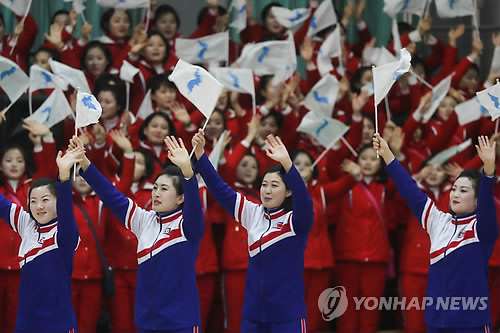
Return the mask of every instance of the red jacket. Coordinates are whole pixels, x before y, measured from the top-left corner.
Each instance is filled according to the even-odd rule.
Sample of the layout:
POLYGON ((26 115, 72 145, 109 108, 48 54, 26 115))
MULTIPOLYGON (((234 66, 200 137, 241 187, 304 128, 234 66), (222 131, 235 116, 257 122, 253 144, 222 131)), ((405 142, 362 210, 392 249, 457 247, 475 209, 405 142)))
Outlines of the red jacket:
MULTIPOLYGON (((8 58, 16 63, 25 71, 28 69, 26 61, 30 50, 32 47, 37 36, 38 30, 36 22, 30 14, 28 14, 25 20, 22 34, 18 37, 17 42, 13 51, 12 50, 14 39, 10 36, 6 34, 1 40, 0 49, 0 54, 4 57, 8 58)), ((19 21, 23 18, 20 16, 15 17, 19 21)))
POLYGON ((212 230, 212 225, 213 221, 207 217, 207 213, 208 205, 207 196, 207 192, 208 192, 206 187, 201 187, 199 190, 202 201, 204 214, 205 226, 205 231, 201 240, 195 267, 197 275, 201 275, 209 273, 219 272, 218 258, 212 230))

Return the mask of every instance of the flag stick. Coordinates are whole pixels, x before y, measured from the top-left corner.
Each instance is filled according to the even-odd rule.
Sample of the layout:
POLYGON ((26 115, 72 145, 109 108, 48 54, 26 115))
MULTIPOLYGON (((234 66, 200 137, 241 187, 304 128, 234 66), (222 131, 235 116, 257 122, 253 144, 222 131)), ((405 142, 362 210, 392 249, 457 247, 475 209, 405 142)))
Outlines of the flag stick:
POLYGON ((131 110, 129 108, 130 92, 130 84, 127 80, 125 83, 126 83, 126 109, 127 111, 131 110))
MULTIPOLYGON (((195 145, 192 150, 189 156, 190 160, 191 159, 194 152, 197 146, 198 145, 195 145)), ((209 119, 207 118, 205 123, 202 128, 203 132, 204 131, 208 123, 209 119)))
POLYGON ((80 13, 82 19, 85 25, 86 24, 88 23, 84 14, 83 11, 80 13))
POLYGON ((498 132, 499 126, 499 122, 500 118, 498 118, 496 119, 495 130, 495 134, 499 133, 498 132))
POLYGON ((428 82, 427 81, 417 74, 411 69, 408 71, 418 80, 426 86, 431 89, 433 89, 433 86, 428 82))
POLYGON ((334 141, 326 148, 325 149, 318 157, 313 163, 311 167, 312 168, 314 168, 318 163, 326 154, 336 143, 338 141, 334 141))
POLYGON ((256 107, 255 92, 252 95, 251 93, 252 99, 252 114, 255 115, 256 111, 256 107))
POLYGON ((10 108, 14 103, 15 102, 11 102, 8 106, 1 111, 3 115, 4 114, 5 115, 10 108))
MULTIPOLYGON (((378 111, 377 104, 375 100, 375 93, 374 95, 374 104, 375 122, 375 134, 379 134, 378 127, 378 111)), ((379 158, 379 152, 377 149, 377 158, 379 158)), ((372 72, 375 67, 373 64, 372 68, 372 72)))
MULTIPOLYGON (((77 166, 76 162, 73 166, 73 181, 76 181, 76 164, 77 166)), ((76 121, 75 123, 75 136, 77 136, 78 129, 77 126, 76 121)))
POLYGON ((479 16, 477 4, 477 0, 473 0, 474 13, 472 16, 472 22, 474 30, 475 33, 477 38, 480 38, 479 25, 479 16))
POLYGON ((28 94, 29 96, 28 95, 29 109, 30 114, 31 116, 33 112, 32 109, 32 91, 30 86, 28 94))
POLYGON ((347 147, 354 156, 355 157, 359 156, 358 155, 356 151, 355 150, 344 137, 339 138, 342 140, 342 141, 347 147))
POLYGON ((146 18, 145 31, 146 33, 148 32, 149 22, 150 24, 151 12, 151 6, 148 6, 148 7, 146 11, 146 18))

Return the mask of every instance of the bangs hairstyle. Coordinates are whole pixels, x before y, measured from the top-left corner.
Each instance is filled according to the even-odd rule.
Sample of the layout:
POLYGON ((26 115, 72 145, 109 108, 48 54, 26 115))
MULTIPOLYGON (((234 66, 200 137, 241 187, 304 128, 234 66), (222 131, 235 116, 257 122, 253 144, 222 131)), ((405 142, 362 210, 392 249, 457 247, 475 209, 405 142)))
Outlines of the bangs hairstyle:
POLYGON ((121 79, 114 75, 108 73, 104 73, 95 81, 93 94, 97 99, 101 92, 106 91, 111 93, 114 97, 119 107, 118 114, 121 115, 125 109, 126 103, 126 90, 125 83, 121 79))
MULTIPOLYGON (((197 20, 197 26, 200 26, 203 22, 206 16, 209 9, 208 6, 205 6, 205 7, 201 9, 198 15, 197 20)), ((222 16, 226 15, 227 11, 225 8, 219 5, 218 8, 218 16, 222 16)))
POLYGON ((265 103, 266 99, 261 92, 266 90, 267 86, 271 81, 273 77, 273 75, 265 75, 263 76, 262 76, 257 87, 256 92, 256 104, 259 105, 265 103))
MULTIPOLYGON (((260 170, 260 165, 259 161, 253 153, 249 151, 250 152, 246 152, 245 154, 238 164, 239 165, 242 161, 244 157, 248 156, 252 158, 256 163, 257 169, 257 174, 255 179, 253 183, 252 184, 253 186, 257 186, 260 180, 259 176, 260 170)), ((257 199, 259 199, 258 197, 257 199)))
MULTIPOLYGON (((26 152, 22 146, 16 143, 10 142, 3 146, 3 147, 0 151, 0 164, 3 159, 6 153, 13 149, 19 150, 25 162, 25 173, 29 176, 31 176, 33 172, 32 172, 31 168, 33 165, 29 159, 28 161, 28 156, 26 152)), ((5 177, 0 177, 0 185, 4 185, 4 178, 5 177)), ((4 176, 3 172, 1 170, 0 173, 3 176, 4 176)))
POLYGON ((84 50, 80 59, 81 68, 84 70, 88 70, 88 69, 85 63, 85 60, 90 50, 94 49, 95 48, 100 49, 103 53, 106 59, 107 64, 105 70, 106 71, 110 68, 113 62, 112 54, 111 53, 107 46, 101 42, 96 40, 90 42, 85 46, 84 50))
POLYGON ((364 73, 372 70, 371 67, 365 66, 363 66, 356 70, 350 82, 350 86, 352 91, 358 94, 362 93, 361 92, 362 85, 361 84, 361 79, 364 73))
MULTIPOLYGON (((176 191, 177 196, 183 195, 184 193, 183 187, 182 180, 183 175, 180 168, 174 165, 168 165, 162 172, 157 175, 155 179, 155 184, 161 175, 162 176, 166 176, 170 178, 174 187, 176 191)), ((182 208, 183 208, 184 202, 183 203, 178 206, 182 208)))
POLYGON ((263 25, 264 25, 267 18, 270 15, 272 6, 273 7, 283 7, 283 5, 281 3, 277 2, 271 2, 262 9, 261 14, 261 21, 263 25))
MULTIPOLYGON (((388 179, 388 174, 385 169, 385 163, 383 159, 377 159, 380 163, 380 167, 376 174, 375 173, 374 178, 375 182, 384 184, 387 183, 388 179)), ((359 159, 362 153, 367 150, 369 149, 373 150, 373 146, 370 144, 365 144, 360 147, 358 151, 358 155, 356 158, 356 162, 359 166, 359 159)))
POLYGON ((181 22, 178 14, 176 10, 171 6, 167 4, 163 4, 156 8, 154 17, 152 21, 152 26, 156 25, 157 21, 163 16, 170 13, 174 16, 177 24, 177 29, 179 29, 181 22))
MULTIPOLYGON (((262 178, 261 187, 264 180, 264 177, 269 173, 277 173, 280 178, 284 184, 288 192, 290 189, 284 179, 281 173, 283 171, 284 171, 281 165, 271 165, 265 172, 262 178)), ((292 211, 293 209, 293 202, 292 195, 288 196, 290 197, 285 197, 284 201, 283 202, 280 206, 281 207, 287 212, 292 211)))
POLYGON ((156 74, 154 75, 147 80, 147 89, 145 90, 151 90, 151 94, 153 94, 158 90, 163 87, 165 87, 168 89, 172 89, 177 91, 177 88, 173 82, 168 79, 169 75, 172 73, 170 72, 166 72, 168 73, 156 74))
POLYGON ((61 10, 58 10, 52 15, 50 24, 54 24, 55 22, 56 17, 60 15, 65 15, 69 16, 69 11, 64 9, 59 9, 61 10))
MULTIPOLYGON (((290 154, 290 155, 292 162, 293 162, 296 157, 301 154, 305 154, 309 159, 311 162, 311 166, 314 162, 314 160, 312 156, 309 152, 304 149, 298 149, 294 151, 290 154)), ((316 166, 313 168, 312 179, 317 179, 318 175, 318 171, 319 173, 317 166, 316 166)))
MULTIPOLYGON (((150 178, 153 174, 155 165, 155 158, 151 151, 141 147, 140 147, 133 150, 134 153, 139 153, 143 155, 145 163, 145 173, 143 177, 142 176, 138 183, 142 183, 145 180, 150 178)), ((117 174, 120 176, 123 170, 123 159, 122 159, 119 166, 117 170, 117 174)))
POLYGON ((169 130, 168 136, 177 136, 177 134, 175 126, 173 122, 170 118, 166 113, 159 111, 161 112, 155 112, 149 115, 144 121, 140 128, 139 132, 139 136, 140 140, 145 141, 147 140, 147 137, 145 136, 144 131, 149 125, 152 120, 156 117, 160 117, 166 120, 168 124, 169 130))
POLYGON ((57 198, 57 184, 55 180, 48 178, 39 178, 34 181, 33 182, 30 187, 28 193, 28 211, 32 219, 35 220, 34 216, 32 214, 30 205, 30 201, 32 190, 33 190, 40 187, 47 186, 49 191, 53 196, 57 198))
POLYGON ((52 48, 42 47, 32 53, 32 56, 33 60, 35 59, 36 55, 42 52, 48 53, 49 57, 56 61, 61 62, 61 59, 59 53, 54 49, 52 48))
POLYGON ((107 34, 109 34, 110 30, 109 29, 109 24, 112 17, 115 12, 120 11, 124 11, 128 17, 129 21, 131 27, 132 25, 132 18, 130 12, 127 10, 119 10, 112 8, 111 8, 106 11, 105 11, 101 17, 100 22, 100 26, 103 31, 107 34))
POLYGON ((456 179, 453 185, 454 185, 457 180, 461 178, 467 178, 471 181, 472 185, 472 190, 473 188, 475 198, 477 199, 479 191, 479 189, 481 173, 479 170, 475 169, 464 169, 459 175, 456 179))
POLYGON ((157 31, 153 31, 155 30, 148 32, 148 41, 151 37, 156 36, 158 36, 162 41, 165 45, 166 49, 165 55, 162 60, 162 62, 164 62, 169 58, 170 52, 170 46, 168 41, 162 34, 157 31))

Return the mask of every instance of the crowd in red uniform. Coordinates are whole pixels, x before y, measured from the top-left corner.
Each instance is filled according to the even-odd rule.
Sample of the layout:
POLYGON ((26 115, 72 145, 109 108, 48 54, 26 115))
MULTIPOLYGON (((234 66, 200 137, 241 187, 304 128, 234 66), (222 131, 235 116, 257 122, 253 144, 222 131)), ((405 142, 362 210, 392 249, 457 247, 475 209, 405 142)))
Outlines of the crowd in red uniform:
MULTIPOLYGON (((324 332, 332 329, 331 323, 324 321, 318 309, 318 297, 324 289, 338 285, 345 286, 349 297, 382 297, 387 280, 398 281, 400 297, 425 297, 430 244, 427 234, 419 225, 385 174, 382 163, 370 147, 374 131, 374 99, 360 89, 372 81, 371 65, 363 56, 365 50, 375 46, 368 26, 362 19, 366 0, 357 5, 349 2, 339 23, 344 28, 353 19, 360 41, 355 44, 344 41, 341 59, 333 58, 334 69, 331 73, 339 79, 340 88, 332 116, 351 126, 346 139, 357 152, 357 157, 343 143, 335 144, 313 170, 311 165, 324 149, 313 137, 294 131, 307 111, 301 102, 321 76, 316 64, 319 47, 334 27, 323 30, 312 39, 306 36, 309 20, 293 35, 298 54, 306 64, 306 78, 298 75, 275 87, 271 85, 272 76, 255 77, 257 109, 253 115, 250 96, 224 91, 205 128, 208 154, 218 138, 223 138, 225 149, 217 167, 221 176, 251 200, 259 202, 258 178, 273 162, 264 154, 264 138, 269 134, 280 134, 309 189, 314 202, 315 220, 308 242, 304 261, 309 332, 324 332), (343 76, 336 69, 341 61, 346 70, 343 76)), ((79 133, 93 162, 121 191, 145 208, 151 208, 152 181, 168 162, 163 139, 168 135, 178 135, 188 146, 193 134, 205 121, 204 116, 180 95, 168 75, 177 62, 175 40, 179 35, 180 18, 173 7, 155 5, 150 25, 145 29, 144 22, 132 28, 129 12, 110 9, 101 17, 102 37, 89 41, 91 25, 82 25, 79 38, 75 38, 76 12, 57 11, 52 18, 52 24, 42 47, 35 51, 32 63, 50 71, 48 59, 53 58, 84 72, 90 87, 103 107, 100 123, 89 127, 79 133), (125 84, 117 76, 124 59, 139 69, 130 90, 130 110, 125 110, 125 84), (136 119, 135 115, 149 88, 155 112, 145 119, 136 119)), ((430 157, 449 147, 483 134, 500 141, 488 116, 460 127, 453 107, 475 96, 475 92, 493 84, 500 73, 489 73, 487 81, 481 83, 477 64, 484 45, 479 39, 473 40, 471 54, 458 60, 457 40, 464 32, 463 25, 450 30, 447 42, 431 35, 432 18, 428 15, 422 18, 417 28, 401 25, 401 45, 412 52, 412 70, 433 85, 454 72, 452 86, 431 120, 424 124, 422 117, 431 100, 430 89, 408 73, 401 77, 389 93, 388 104, 392 120, 387 119, 385 105, 379 105, 379 127, 395 155, 442 210, 447 211, 451 182, 463 168, 479 168, 481 163, 472 146, 440 166, 426 164, 430 157), (417 43, 425 43, 431 52, 425 57, 419 57, 417 43)), ((80 176, 73 183, 74 209, 81 239, 74 261, 73 282, 73 301, 80 333, 95 331, 102 307, 108 308, 113 332, 132 332, 137 263, 135 238, 102 204, 92 190, 80 176), (109 265, 115 268, 116 295, 110 299, 102 296, 103 269, 90 221, 109 265), (80 207, 87 212, 90 222, 80 207)), ((248 256, 246 231, 221 209, 205 188, 200 188, 206 224, 196 266, 202 318, 202 331, 239 332, 248 256)), ((26 208, 28 187, 38 177, 55 177, 56 145, 50 130, 41 123, 24 122, 34 148, 9 144, 2 146, 0 191, 7 199, 26 208), (30 165, 27 155, 32 153, 34 164, 30 165)), ((20 238, 4 223, 0 223, 0 332, 13 332, 20 275, 17 253, 20 238)), ((289 33, 273 16, 270 4, 262 12, 260 23, 249 15, 247 28, 240 33, 241 43, 230 42, 230 66, 246 43, 286 39, 289 33)), ((6 34, 1 20, 1 54, 16 61, 25 70, 29 69, 26 57, 38 33, 35 21, 29 14, 23 28, 18 26, 13 37, 6 34), (19 38, 14 52, 10 54, 13 38, 19 38)), ((375 332, 380 326, 381 311, 355 310, 351 305, 335 324, 336 332, 375 332)), ((227 30, 228 20, 225 9, 212 0, 199 16, 198 27, 189 38, 196 38, 227 30)), ((497 241, 489 271, 493 327, 500 325, 500 245, 497 241)), ((394 317, 405 332, 425 332, 422 310, 412 309, 394 317)), ((70 117, 64 121, 64 143, 72 134, 74 122, 70 117)), ((493 35, 493 43, 500 48, 500 36, 493 35)), ((500 205, 500 184, 495 197, 500 205)), ((312 12, 319 3, 310 0, 312 12)), ((393 42, 386 47, 393 52, 393 42)))

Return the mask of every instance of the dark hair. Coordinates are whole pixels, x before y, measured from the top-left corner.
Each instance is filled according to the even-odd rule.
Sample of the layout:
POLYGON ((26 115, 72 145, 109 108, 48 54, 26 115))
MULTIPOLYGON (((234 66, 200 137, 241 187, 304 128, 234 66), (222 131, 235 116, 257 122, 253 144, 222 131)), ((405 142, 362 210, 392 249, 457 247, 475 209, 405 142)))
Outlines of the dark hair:
POLYGON ((426 75, 428 74, 428 68, 425 62, 422 58, 417 55, 413 55, 411 59, 411 64, 414 69, 417 66, 422 66, 426 75))
POLYGON ((480 180, 481 174, 479 170, 475 169, 464 169, 459 175, 456 179, 455 182, 460 178, 464 177, 469 179, 470 180, 472 184, 472 188, 476 199, 478 197, 480 180))
MULTIPOLYGON (((223 119, 224 129, 228 128, 226 126, 227 120, 224 111, 216 108, 213 109, 212 114, 217 113, 219 113, 223 119)), ((210 121, 210 117, 209 119, 204 118, 204 121, 210 121)), ((203 120, 202 123, 204 124, 203 120)))
POLYGON ((83 70, 87 70, 87 68, 85 62, 86 57, 88 53, 91 49, 97 48, 101 50, 104 54, 107 62, 107 65, 105 70, 108 70, 111 66, 113 64, 113 60, 112 55, 110 51, 106 45, 99 41, 95 40, 90 42, 85 46, 85 47, 81 56, 80 61, 81 67, 83 70))
MULTIPOLYGON (((300 154, 304 154, 310 159, 311 163, 311 165, 314 161, 314 159, 310 153, 304 149, 299 148, 292 152, 290 155, 292 162, 293 162, 296 157, 300 154)), ((319 171, 316 165, 313 169, 312 179, 316 179, 319 171)))
MULTIPOLYGON (((26 152, 22 146, 16 143, 10 142, 3 146, 1 150, 0 151, 0 164, 3 159, 6 153, 11 150, 16 149, 20 151, 25 161, 25 173, 31 176, 31 172, 28 171, 28 168, 31 164, 27 158, 28 158, 26 152)), ((4 177, 0 177, 0 184, 3 184, 4 180, 4 177)), ((2 174, 4 172, 0 171, 1 175, 2 174)))
MULTIPOLYGON (((200 10, 198 16, 197 20, 197 24, 198 26, 202 23, 206 16, 209 9, 208 6, 206 6, 200 10)), ((222 16, 226 14, 227 12, 227 10, 223 7, 219 5, 218 8, 218 15, 222 16)))
POLYGON ((470 69, 471 69, 477 72, 478 76, 480 74, 480 70, 479 66, 475 63, 472 63, 470 67, 470 69))
POLYGON ((59 9, 61 10, 58 10, 52 15, 50 24, 54 24, 55 20, 56 17, 60 15, 68 15, 69 17, 69 11, 64 9, 59 9))
POLYGON ((150 77, 147 81, 147 90, 151 90, 151 94, 153 94, 162 87, 167 87, 165 88, 176 90, 177 92, 177 88, 173 82, 168 79, 170 72, 167 73, 157 74, 156 74, 150 77))
MULTIPOLYGON (((145 173, 143 177, 142 176, 138 183, 142 183, 145 180, 150 178, 153 174, 155 165, 154 158, 154 156, 151 151, 141 147, 134 149, 134 153, 137 152, 143 155, 144 156, 145 164, 145 173)), ((123 168, 123 159, 122 159, 119 166, 117 170, 117 174, 121 175, 123 168)))
MULTIPOLYGON (((283 169, 281 165, 271 165, 265 172, 262 178, 261 187, 263 181, 266 174, 271 173, 277 173, 285 185, 286 189, 286 190, 290 190, 289 186, 288 186, 283 177, 282 172, 283 169)), ((286 212, 293 210, 293 201, 292 196, 288 196, 290 197, 286 197, 281 205, 286 212)))
POLYGON ((283 5, 278 2, 271 2, 262 9, 261 14, 261 21, 264 26, 266 18, 269 16, 272 7, 283 7, 283 5))
POLYGON ((274 118, 275 121, 279 130, 280 129, 282 128, 283 121, 283 117, 282 113, 278 112, 274 110, 270 110, 269 113, 261 118, 261 122, 265 119, 270 118, 268 117, 274 118))
POLYGON ((154 36, 156 36, 160 37, 164 44, 165 44, 166 50, 165 54, 162 60, 162 63, 166 61, 169 58, 170 54, 170 45, 168 41, 160 32, 153 30, 148 33, 148 39, 154 36))
MULTIPOLYGON (((109 25, 111 18, 115 12, 119 11, 118 10, 113 8, 109 8, 111 9, 106 10, 101 17, 100 22, 100 26, 103 31, 108 34, 110 32, 109 29, 109 25)), ((130 23, 132 26, 132 19, 129 11, 125 10, 126 15, 127 14, 130 23)))
POLYGON ((365 66, 358 68, 355 73, 354 73, 351 81, 350 82, 350 86, 352 91, 358 94, 361 93, 361 87, 362 89, 361 83, 361 79, 363 75, 366 71, 371 71, 371 67, 365 66))
POLYGON ((167 114, 163 112, 154 112, 148 116, 144 121, 140 128, 139 132, 139 136, 140 140, 144 141, 148 140, 144 133, 144 131, 149 125, 153 118, 157 117, 161 117, 167 121, 169 129, 169 136, 177 136, 177 134, 175 126, 173 122, 167 114))
POLYGON ((273 75, 265 75, 260 78, 260 80, 256 90, 256 104, 259 105, 265 103, 266 100, 261 91, 265 90, 268 84, 272 81, 273 75))
POLYGON ((260 41, 260 42, 271 41, 278 41, 283 40, 281 35, 276 33, 265 33, 262 37, 260 41))
POLYGON ((32 54, 34 61, 34 59, 38 53, 43 52, 45 52, 49 54, 49 58, 51 58, 56 61, 61 61, 59 52, 57 52, 57 50, 52 48, 42 47, 38 49, 32 54))
POLYGON ((164 4, 156 8, 154 18, 152 22, 152 26, 156 25, 158 19, 163 16, 169 13, 170 13, 174 16, 177 23, 177 28, 179 28, 181 24, 181 22, 178 14, 176 10, 171 6, 167 4, 164 4))
MULTIPOLYGON (((374 178, 375 182, 380 183, 387 183, 388 179, 388 175, 384 167, 385 165, 384 160, 379 158, 380 162, 380 167, 376 174, 375 173, 374 178)), ((361 145, 361 146, 358 150, 358 155, 356 158, 356 163, 360 164, 359 163, 359 159, 361 155, 364 151, 369 149, 373 151, 373 146, 370 144, 364 144, 366 145, 361 145)))
MULTIPOLYGON (((156 182, 160 176, 167 176, 170 178, 178 196, 183 195, 184 193, 183 187, 182 180, 183 175, 180 168, 174 165, 169 165, 160 173, 156 176, 155 181, 156 182)), ((183 208, 184 202, 179 205, 179 207, 183 208)))
POLYGON ((260 170, 260 165, 259 161, 255 155, 251 152, 247 152, 243 157, 238 164, 239 165, 242 161, 244 157, 248 156, 254 159, 256 163, 257 167, 257 174, 256 178, 253 183, 253 185, 256 185, 258 183, 260 170))
POLYGON ((1 25, 5 26, 5 23, 3 14, 0 12, 0 21, 1 25))
POLYGON ((126 106, 126 90, 125 83, 118 77, 114 75, 108 73, 104 73, 99 76, 95 83, 93 93, 98 99, 98 96, 101 92, 106 91, 110 92, 114 97, 119 107, 118 114, 122 114, 126 106))
POLYGON ((28 194, 28 211, 30 215, 33 220, 36 220, 33 215, 31 211, 30 202, 30 198, 32 190, 33 190, 40 187, 47 186, 49 191, 53 196, 57 198, 57 185, 56 181, 50 178, 39 178, 32 182, 32 183, 29 189, 28 194))

